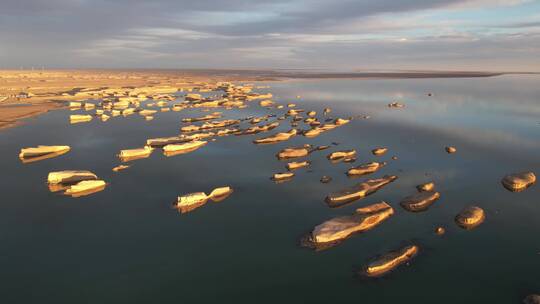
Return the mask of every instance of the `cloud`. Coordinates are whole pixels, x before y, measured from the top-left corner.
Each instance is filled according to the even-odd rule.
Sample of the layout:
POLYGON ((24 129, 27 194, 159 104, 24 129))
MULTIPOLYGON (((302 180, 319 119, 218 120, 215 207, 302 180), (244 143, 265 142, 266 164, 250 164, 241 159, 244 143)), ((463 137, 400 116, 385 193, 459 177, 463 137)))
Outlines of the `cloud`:
POLYGON ((524 64, 533 59, 538 46, 538 23, 527 6, 539 6, 524 0, 406 0, 402 1, 386 0, 373 1, 357 0, 324 1, 320 0, 280 0, 276 1, 248 0, 215 1, 211 0, 190 1, 158 0, 153 1, 133 0, 3 0, 0 15, 0 39, 11 43, 0 45, 0 66, 41 65, 64 67, 235 67, 327 67, 440 68, 445 65, 466 67, 476 60, 492 70, 494 65, 484 63, 490 60, 502 60, 504 68, 526 69, 539 69, 538 64, 524 64), (515 9, 514 17, 494 25, 492 20, 503 15, 509 9, 515 9), (479 11, 482 18, 475 18, 474 13, 479 11))

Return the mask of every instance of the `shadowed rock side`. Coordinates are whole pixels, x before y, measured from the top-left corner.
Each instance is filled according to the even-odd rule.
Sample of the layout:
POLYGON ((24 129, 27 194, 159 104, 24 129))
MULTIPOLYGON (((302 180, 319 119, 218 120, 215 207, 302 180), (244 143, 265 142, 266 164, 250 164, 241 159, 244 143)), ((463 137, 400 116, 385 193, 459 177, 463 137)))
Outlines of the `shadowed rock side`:
POLYGON ((48 175, 48 184, 61 184, 74 183, 87 180, 96 180, 97 176, 93 173, 89 171, 85 170, 67 170, 63 171, 50 172, 48 175))
POLYGON ((485 213, 483 209, 475 206, 471 206, 464 209, 455 217, 455 221, 457 225, 465 229, 472 229, 478 226, 484 222, 485 218, 485 213))
POLYGON ((413 212, 418 212, 427 210, 434 202, 440 198, 440 193, 433 191, 423 191, 407 197, 402 200, 400 204, 405 210, 413 212))
POLYGON ((21 149, 19 156, 21 160, 52 155, 56 156, 61 155, 66 153, 70 150, 70 146, 52 146, 40 145, 36 147, 26 148, 21 149))
POLYGON ((524 190, 533 185, 536 181, 536 175, 532 172, 522 172, 508 175, 503 178, 501 182, 504 187, 508 190, 514 192, 519 192, 524 190))
POLYGON ((337 217, 327 221, 315 227, 309 235, 303 239, 303 245, 317 249, 325 249, 336 245, 353 234, 367 231, 375 227, 394 214, 393 208, 385 202, 382 202, 365 207, 357 209, 354 215, 337 217))
POLYGON ((397 179, 397 176, 393 175, 389 176, 388 175, 381 178, 375 179, 371 179, 364 182, 360 183, 355 186, 336 192, 332 193, 327 196, 325 200, 327 204, 331 207, 338 207, 356 200, 366 197, 366 196, 375 192, 381 188, 397 179))
POLYGON ((371 262, 362 270, 362 274, 369 277, 379 277, 387 274, 401 265, 410 261, 417 255, 419 251, 419 247, 415 245, 409 245, 398 250, 392 251, 379 257, 375 259, 371 262))

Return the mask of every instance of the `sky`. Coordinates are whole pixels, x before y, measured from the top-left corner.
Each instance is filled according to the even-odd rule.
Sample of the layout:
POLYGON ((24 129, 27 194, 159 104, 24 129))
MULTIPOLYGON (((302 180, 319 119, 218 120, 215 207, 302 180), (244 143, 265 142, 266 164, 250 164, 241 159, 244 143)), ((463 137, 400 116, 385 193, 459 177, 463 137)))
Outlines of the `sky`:
POLYGON ((0 0, 0 68, 223 68, 256 69, 327 69, 347 71, 386 70, 448 70, 527 71, 540 72, 540 0, 250 0, 0 0))

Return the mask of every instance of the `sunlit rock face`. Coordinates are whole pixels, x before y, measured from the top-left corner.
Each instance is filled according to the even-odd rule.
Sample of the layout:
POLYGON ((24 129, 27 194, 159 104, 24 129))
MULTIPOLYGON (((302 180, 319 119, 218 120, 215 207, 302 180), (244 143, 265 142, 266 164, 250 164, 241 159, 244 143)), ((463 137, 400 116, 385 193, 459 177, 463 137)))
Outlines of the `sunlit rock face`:
POLYGON ((440 193, 433 191, 423 191, 407 197, 402 200, 400 204, 405 210, 413 212, 418 212, 427 210, 434 202, 440 198, 440 193))
POLYGON ((479 207, 475 206, 471 206, 464 209, 455 217, 455 221, 457 225, 465 229, 471 229, 475 228, 484 222, 485 218, 485 213, 483 209, 479 207))
POLYGON ((536 181, 536 175, 532 172, 519 172, 521 173, 510 174, 504 177, 501 182, 504 187, 510 191, 515 192, 519 192, 524 190, 533 185, 536 181))
POLYGON ((347 238, 353 234, 367 231, 377 226, 394 214, 393 208, 385 202, 381 202, 363 208, 357 209, 354 215, 337 217, 324 222, 313 229, 310 236, 310 240, 315 247, 330 247, 347 238))
POLYGON ((394 251, 385 254, 375 259, 370 263, 363 269, 363 274, 369 277, 379 277, 387 274, 401 265, 410 261, 417 255, 419 251, 419 247, 416 245, 409 245, 394 251))
POLYGON ((354 186, 337 192, 331 193, 327 196, 325 200, 330 207, 337 207, 362 198, 370 194, 375 192, 390 183, 397 179, 397 176, 391 175, 393 176, 385 176, 381 178, 375 179, 370 179, 364 182, 358 184, 354 186))

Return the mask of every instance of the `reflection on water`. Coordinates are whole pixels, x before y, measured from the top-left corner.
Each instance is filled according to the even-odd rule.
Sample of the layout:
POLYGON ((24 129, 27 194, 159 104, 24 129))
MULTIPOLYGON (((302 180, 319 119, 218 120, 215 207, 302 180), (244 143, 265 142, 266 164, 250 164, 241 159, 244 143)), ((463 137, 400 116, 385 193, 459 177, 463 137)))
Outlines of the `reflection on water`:
MULTIPOLYGON (((540 172, 540 89, 538 76, 504 76, 491 78, 456 79, 337 80, 300 80, 269 83, 276 102, 322 113, 326 107, 333 108, 327 118, 367 116, 371 119, 355 119, 346 125, 311 138, 297 135, 285 142, 261 146, 251 143, 258 135, 220 137, 199 150, 169 158, 158 152, 136 162, 121 175, 110 170, 117 165, 117 152, 127 147, 143 147, 147 139, 178 135, 181 119, 206 115, 197 109, 156 113, 153 122, 137 115, 112 117, 106 123, 95 119, 84 124, 69 125, 70 111, 55 111, 28 121, 26 125, 0 132, 0 165, 3 170, 0 231, 3 248, 0 259, 3 300, 7 303, 31 303, 46 300, 57 303, 97 302, 164 303, 214 303, 221 300, 242 303, 320 303, 354 301, 360 297, 366 303, 393 303, 404 298, 418 302, 463 303, 517 303, 527 294, 540 291, 538 276, 540 244, 536 235, 540 228, 539 185, 535 185, 518 194, 505 190, 500 180, 509 173, 527 171, 540 172), (381 225, 321 253, 298 247, 299 238, 315 226, 334 217, 352 214, 357 208, 384 200, 395 209, 395 214, 381 225), (328 194, 356 185, 363 180, 350 179, 345 172, 356 163, 331 164, 325 155, 333 151, 356 149, 357 163, 388 162, 372 178, 395 174, 400 178, 364 199, 334 210, 323 201, 328 194), (109 183, 106 190, 76 199, 49 192, 45 181, 48 172, 75 168, 91 170, 109 183), (420 256, 380 281, 359 281, 353 277, 354 269, 366 264, 373 256, 394 250, 410 239, 420 246, 420 256), (223 183, 236 189, 226 202, 180 216, 169 205, 178 195, 201 191, 223 183), (297 170, 291 181, 277 185, 268 179, 286 165, 274 157, 283 148, 307 144, 318 146, 331 145, 326 153, 311 153, 304 158, 311 161, 309 168, 297 170), (410 213, 398 207, 400 200, 414 192, 417 185, 433 181, 441 197, 426 212, 410 213), (71 145, 71 153, 26 166, 16 159, 21 147, 53 143, 71 145), (462 229, 453 222, 456 215, 472 204, 485 210, 485 222, 471 231, 462 229), (388 153, 375 157, 370 151, 377 147, 388 147, 388 153), (437 226, 447 230, 442 238, 433 232, 437 226), (404 103, 403 109, 388 108, 390 102, 404 103), (443 148, 454 146, 458 151, 450 156, 443 148)), ((240 119, 250 116, 260 117, 271 113, 254 102, 245 110, 223 110, 223 119, 240 119)), ((290 124, 283 122, 274 132, 288 132, 290 124)), ((241 128, 248 127, 249 121, 242 121, 241 128)), ((283 114, 287 109, 269 111, 283 114)))

